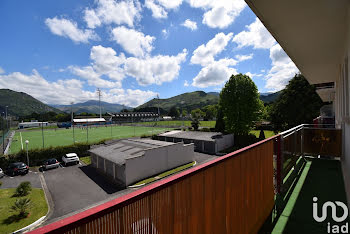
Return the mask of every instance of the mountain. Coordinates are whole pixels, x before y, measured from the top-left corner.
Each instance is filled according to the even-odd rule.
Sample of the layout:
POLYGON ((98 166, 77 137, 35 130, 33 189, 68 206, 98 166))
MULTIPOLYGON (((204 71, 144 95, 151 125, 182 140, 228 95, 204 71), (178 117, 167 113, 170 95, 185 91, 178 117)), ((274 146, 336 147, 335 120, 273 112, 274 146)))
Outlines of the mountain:
MULTIPOLYGON (((77 114, 79 114, 83 112, 90 113, 94 113, 98 114, 99 112, 99 101, 95 100, 88 100, 90 101, 85 101, 87 102, 73 104, 73 112, 77 114)), ((123 105, 110 103, 101 101, 101 107, 102 113, 109 112, 110 112, 114 113, 119 112, 123 109, 131 109, 133 108, 129 107, 123 105)), ((50 105, 57 108, 58 109, 67 113, 70 113, 71 111, 72 106, 70 105, 50 105)))
POLYGON ((265 103, 270 103, 275 101, 281 93, 283 91, 279 91, 275 93, 261 93, 260 95, 260 99, 265 103))
POLYGON ((180 109, 185 109, 188 111, 190 111, 197 108, 201 108, 205 106, 214 104, 218 104, 219 98, 218 94, 206 93, 202 91, 194 91, 196 92, 185 93, 166 99, 159 99, 159 100, 155 98, 137 107, 136 109, 144 108, 149 107, 159 107, 167 111, 169 111, 172 106, 176 106, 180 109))
POLYGON ((33 112, 41 114, 43 113, 52 112, 61 113, 61 111, 57 109, 47 105, 27 94, 22 92, 17 92, 12 90, 6 89, 0 89, 0 113, 5 112, 6 106, 8 106, 7 110, 9 115, 16 116, 24 116, 32 114, 33 112))
MULTIPOLYGON (((185 109, 188 111, 190 111, 197 108, 201 108, 208 105, 218 104, 219 100, 219 92, 210 92, 206 93, 203 91, 196 91, 194 92, 186 93, 182 94, 166 99, 159 99, 159 100, 155 98, 137 107, 136 109, 149 109, 152 107, 158 107, 168 112, 172 106, 176 106, 180 109, 185 109)), ((281 91, 275 93, 264 93, 260 94, 260 99, 265 103, 269 103, 275 101, 281 92, 281 91)))

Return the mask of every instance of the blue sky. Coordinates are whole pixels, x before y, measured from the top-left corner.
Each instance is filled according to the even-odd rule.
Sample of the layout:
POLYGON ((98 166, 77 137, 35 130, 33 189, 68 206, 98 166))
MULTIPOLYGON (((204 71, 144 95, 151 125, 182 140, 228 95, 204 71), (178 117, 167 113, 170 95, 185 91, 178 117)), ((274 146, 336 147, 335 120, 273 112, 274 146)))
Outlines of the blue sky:
POLYGON ((79 0, 74 1, 66 0, 55 1, 39 0, 34 1, 2 0, 0 4, 0 87, 25 92, 46 103, 53 104, 68 104, 72 102, 81 102, 97 98, 96 89, 100 88, 103 92, 102 101, 123 104, 134 107, 139 105, 159 94, 160 98, 166 98, 186 92, 201 90, 208 92, 214 91, 219 92, 230 75, 240 73, 248 74, 255 82, 260 92, 270 92, 282 89, 298 70, 293 63, 253 13, 243 0, 200 1, 190 0, 146 0, 142 1, 132 0, 115 1, 111 0, 97 0, 93 1, 79 0))

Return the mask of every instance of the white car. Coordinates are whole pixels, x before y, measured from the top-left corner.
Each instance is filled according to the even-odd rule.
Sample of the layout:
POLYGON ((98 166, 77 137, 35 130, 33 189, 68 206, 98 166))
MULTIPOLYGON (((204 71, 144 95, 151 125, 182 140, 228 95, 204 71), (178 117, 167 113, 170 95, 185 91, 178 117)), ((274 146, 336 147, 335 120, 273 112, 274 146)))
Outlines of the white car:
POLYGON ((62 157, 62 161, 65 166, 68 164, 78 164, 79 162, 79 158, 76 153, 69 153, 63 156, 62 157))
POLYGON ((5 174, 4 173, 2 169, 0 167, 0 178, 3 178, 5 174))

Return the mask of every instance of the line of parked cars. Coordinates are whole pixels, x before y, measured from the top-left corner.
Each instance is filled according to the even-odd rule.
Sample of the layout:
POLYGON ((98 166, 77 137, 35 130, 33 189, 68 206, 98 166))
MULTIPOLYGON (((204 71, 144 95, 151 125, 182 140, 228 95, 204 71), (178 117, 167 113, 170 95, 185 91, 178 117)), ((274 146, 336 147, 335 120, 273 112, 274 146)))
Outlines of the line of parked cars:
MULTIPOLYGON (((21 174, 22 175, 28 174, 29 170, 29 168, 25 163, 21 162, 14 162, 16 163, 12 163, 6 168, 5 173, 0 167, 0 178, 4 177, 6 173, 8 176, 13 176, 21 174)), ((76 153, 69 153, 63 156, 62 157, 62 163, 65 167, 66 166, 70 164, 79 164, 79 158, 76 153)), ((44 170, 52 169, 57 168, 61 165, 60 164, 57 159, 53 158, 44 161, 42 167, 40 167, 44 170)))

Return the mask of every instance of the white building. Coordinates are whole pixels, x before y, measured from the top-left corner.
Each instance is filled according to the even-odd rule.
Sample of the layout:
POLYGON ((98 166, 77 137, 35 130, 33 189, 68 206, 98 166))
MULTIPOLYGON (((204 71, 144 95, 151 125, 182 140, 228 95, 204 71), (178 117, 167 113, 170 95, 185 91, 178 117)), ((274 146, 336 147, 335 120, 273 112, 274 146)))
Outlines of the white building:
POLYGON ((91 157, 91 165, 96 168, 106 176, 113 180, 118 184, 127 185, 125 186, 131 185, 146 178, 156 175, 160 173, 194 161, 194 144, 173 143, 158 141, 147 139, 127 139, 125 140, 120 140, 111 144, 99 146, 89 150, 91 157))
POLYGON ((48 126, 48 122, 43 122, 33 121, 31 122, 23 122, 18 124, 18 128, 20 129, 29 128, 33 128, 37 127, 48 126))

